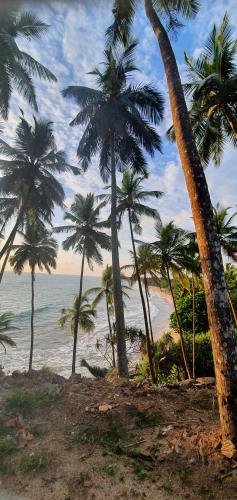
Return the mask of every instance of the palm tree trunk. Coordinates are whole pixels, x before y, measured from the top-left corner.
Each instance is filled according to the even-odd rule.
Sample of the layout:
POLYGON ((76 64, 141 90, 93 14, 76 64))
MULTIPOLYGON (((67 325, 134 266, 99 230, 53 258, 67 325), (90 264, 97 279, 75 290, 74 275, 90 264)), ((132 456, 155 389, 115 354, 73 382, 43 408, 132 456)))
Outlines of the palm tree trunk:
POLYGON ((5 256, 1 270, 0 275, 0 284, 2 281, 2 279, 5 271, 6 265, 8 261, 9 257, 12 247, 12 244, 14 243, 12 243, 10 244, 5 256))
POLYGON ((232 300, 230 292, 227 286, 227 290, 229 302, 231 309, 234 319, 236 325, 237 327, 237 314, 232 300))
POLYGON ((209 323, 210 327, 219 407, 222 435, 222 451, 226 456, 231 457, 237 455, 237 413, 236 409, 237 389, 237 354, 230 308, 228 302, 227 292, 220 246, 217 234, 210 197, 204 171, 200 160, 193 136, 178 69, 174 54, 167 34, 152 5, 152 0, 145 0, 146 13, 158 41, 166 75, 168 87, 175 134, 192 209, 193 218, 196 230, 203 274, 209 323))
POLYGON ((110 317, 109 307, 107 293, 106 295, 106 300, 107 316, 109 328, 109 336, 111 345, 112 353, 112 361, 113 367, 114 369, 116 365, 115 358, 115 354, 114 343, 112 329, 110 317))
POLYGON ((193 373, 193 379, 197 378, 196 377, 195 370, 195 293, 194 278, 192 273, 192 316, 193 314, 192 323, 192 357, 193 367, 192 371, 193 373))
POLYGON ((142 287, 140 275, 138 263, 136 251, 134 238, 132 225, 130 209, 128 209, 128 214, 130 230, 131 237, 133 250, 134 260, 135 265, 136 273, 139 289, 141 300, 143 312, 145 328, 146 338, 147 352, 152 383, 156 383, 156 377, 152 356, 152 352, 150 338, 150 334, 147 316, 146 306, 145 303, 142 287))
POLYGON ((32 370, 33 353, 34 343, 34 289, 35 273, 35 269, 36 268, 32 267, 31 272, 31 339, 30 348, 29 367, 28 372, 29 374, 32 370))
POLYGON ((111 132, 111 210, 111 228, 112 250, 113 285, 115 313, 117 349, 118 371, 119 377, 129 377, 128 368, 128 364, 126 351, 125 328, 124 312, 122 294, 120 271, 117 226, 117 195, 116 170, 114 148, 114 138, 111 132))
POLYGON ((169 268, 167 264, 166 265, 166 269, 169 286, 172 297, 174 307, 175 311, 176 320, 178 327, 180 337, 181 349, 185 368, 188 378, 191 379, 191 374, 187 357, 185 350, 185 346, 184 341, 182 329, 178 312, 177 310, 176 303, 171 282, 169 268))
POLYGON ((147 280, 146 275, 146 273, 144 273, 144 279, 145 289, 147 304, 148 315, 150 331, 152 344, 154 345, 154 339, 152 325, 150 309, 149 298, 149 292, 147 280))
POLYGON ((23 211, 23 208, 22 208, 19 213, 14 226, 0 252, 0 259, 2 258, 5 253, 8 249, 13 243, 19 226, 23 211))
POLYGON ((76 368, 76 357, 77 347, 78 329, 78 325, 80 312, 81 300, 82 296, 83 278, 84 273, 85 253, 85 244, 84 244, 81 267, 80 282, 78 297, 78 301, 76 311, 74 322, 73 335, 73 346, 72 367, 72 374, 75 374, 76 368))

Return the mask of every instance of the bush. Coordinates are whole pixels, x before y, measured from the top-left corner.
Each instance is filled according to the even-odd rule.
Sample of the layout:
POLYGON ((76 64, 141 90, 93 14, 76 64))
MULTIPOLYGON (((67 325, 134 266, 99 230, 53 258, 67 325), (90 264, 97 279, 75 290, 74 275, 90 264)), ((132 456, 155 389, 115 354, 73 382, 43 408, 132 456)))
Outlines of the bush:
MULTIPOLYGON (((155 343, 154 352, 154 356, 156 371, 158 378, 157 383, 159 384, 182 380, 185 376, 185 373, 181 351, 180 341, 175 342, 169 333, 165 333, 158 342, 155 343)), ((196 351, 195 368, 197 377, 204 376, 214 376, 214 367, 210 337, 210 333, 200 333, 196 335, 196 351)), ((184 338, 185 346, 191 369, 192 369, 192 335, 189 333, 185 333, 184 338)), ((149 365, 146 357, 142 362, 137 365, 137 374, 139 378, 149 372, 149 365)))
MULTIPOLYGON (((181 297, 177 298, 176 304, 178 312, 182 327, 184 331, 188 332, 192 331, 193 314, 192 310, 193 306, 192 302, 193 300, 192 293, 187 292, 181 297)), ((207 332, 209 329, 205 296, 204 290, 200 290, 195 292, 195 329, 196 333, 207 332)), ((176 320, 175 313, 172 313, 170 317, 170 328, 177 330, 177 324, 176 320)))

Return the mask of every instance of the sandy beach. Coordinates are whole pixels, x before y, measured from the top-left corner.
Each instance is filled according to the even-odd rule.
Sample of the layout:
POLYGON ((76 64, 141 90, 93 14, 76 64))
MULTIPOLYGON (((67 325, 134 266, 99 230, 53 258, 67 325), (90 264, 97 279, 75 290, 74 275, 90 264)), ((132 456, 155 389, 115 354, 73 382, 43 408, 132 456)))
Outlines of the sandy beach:
POLYGON ((157 294, 162 301, 162 306, 159 311, 159 313, 153 320, 153 327, 154 339, 157 340, 166 332, 169 330, 169 319, 170 315, 173 311, 173 305, 172 298, 171 294, 155 286, 149 286, 149 290, 152 295, 157 294))

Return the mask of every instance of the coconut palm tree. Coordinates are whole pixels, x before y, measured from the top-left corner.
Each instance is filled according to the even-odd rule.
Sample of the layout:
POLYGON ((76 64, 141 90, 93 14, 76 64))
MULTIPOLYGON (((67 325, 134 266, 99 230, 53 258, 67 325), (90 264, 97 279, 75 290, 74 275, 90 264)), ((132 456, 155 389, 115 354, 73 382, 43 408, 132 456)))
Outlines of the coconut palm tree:
MULTIPOLYGON (((159 265, 159 261, 156 256, 153 249, 150 244, 145 243, 138 245, 137 255, 137 259, 139 274, 140 277, 143 282, 145 290, 146 301, 149 323, 150 330, 152 343, 154 344, 154 341, 152 325, 150 309, 150 304, 149 299, 150 295, 149 288, 149 279, 150 277, 155 284, 160 285, 159 265)), ((130 270, 132 273, 130 277, 130 281, 132 285, 137 281, 137 272, 135 264, 134 253, 130 252, 133 264, 123 266, 123 269, 130 270)))
POLYGON ((11 325, 11 322, 13 318, 14 314, 10 312, 0 313, 0 343, 6 354, 6 346, 8 346, 15 347, 16 345, 14 341, 7 335, 4 333, 16 328, 11 325))
POLYGON ((147 343, 147 350, 152 381, 155 383, 156 379, 152 356, 151 342, 150 335, 153 335, 149 330, 148 320, 146 307, 139 270, 139 269, 134 236, 134 232, 141 234, 141 216, 145 216, 149 217, 158 218, 158 214, 157 210, 145 204, 146 198, 160 198, 163 194, 159 191, 149 191, 145 190, 142 184, 146 176, 139 176, 127 169, 123 174, 121 187, 117 187, 117 211, 121 220, 123 215, 127 212, 128 218, 135 265, 137 278, 142 305, 147 343))
POLYGON ((76 364, 76 356, 78 331, 78 327, 80 316, 80 311, 82 295, 85 259, 92 270, 93 268, 93 261, 100 265, 103 261, 101 256, 100 249, 111 250, 111 239, 107 234, 101 231, 101 228, 105 227, 107 222, 100 221, 100 212, 105 205, 105 201, 95 206, 95 198, 93 194, 89 192, 85 197, 80 194, 76 194, 74 200, 69 210, 65 212, 64 219, 69 222, 69 225, 62 226, 55 228, 55 233, 63 232, 72 233, 63 241, 63 249, 67 251, 71 249, 82 256, 80 278, 80 283, 78 297, 76 314, 74 324, 74 338, 72 364, 72 373, 75 374, 76 364))
MULTIPOLYGON (((213 208, 213 210, 217 228, 217 231, 219 238, 223 254, 227 256, 230 261, 237 262, 237 227, 233 223, 233 219, 237 216, 237 212, 234 212, 230 217, 229 213, 230 207, 223 207, 219 202, 213 208)), ((227 284, 227 289, 229 301, 232 313, 237 327, 237 314, 233 303, 231 297, 230 292, 227 284)))
POLYGON ((64 190, 54 174, 60 174, 67 171, 71 171, 76 174, 79 173, 79 169, 68 164, 64 151, 57 151, 53 130, 52 123, 34 117, 33 126, 27 122, 25 118, 21 117, 20 122, 16 129, 16 139, 13 147, 0 139, 0 153, 4 158, 0 159, 0 171, 1 175, 0 184, 0 193, 6 197, 5 202, 5 208, 10 202, 8 196, 12 197, 12 204, 8 219, 14 214, 15 220, 12 230, 4 243, 0 251, 0 259, 6 253, 13 244, 18 228, 23 229, 25 224, 30 218, 30 224, 37 218, 51 223, 53 211, 55 205, 62 207, 64 198, 64 190))
POLYGON ((57 244, 48 231, 41 225, 38 226, 34 224, 35 225, 28 225, 25 233, 22 233, 23 241, 21 244, 17 245, 17 248, 14 254, 10 259, 10 263, 15 273, 21 274, 25 266, 29 265, 31 273, 31 338, 29 364, 29 374, 32 369, 34 342, 34 285, 36 277, 35 275, 37 267, 41 271, 45 270, 49 273, 51 273, 51 268, 56 269, 57 248, 57 244))
MULTIPOLYGON (((229 457, 235 456, 237 449, 237 426, 235 417, 236 413, 237 353, 235 342, 231 313, 228 301, 226 285, 220 245, 217 234, 207 182, 193 134, 175 55, 168 35, 181 25, 179 17, 190 18, 195 16, 199 7, 199 0, 144 0, 146 14, 158 42, 166 76, 175 134, 192 210, 199 248, 205 289, 217 385, 218 400, 222 434, 222 453, 229 457)), ((119 38, 125 39, 130 30, 137 4, 137 0, 115 0, 113 9, 114 19, 113 25, 108 31, 109 38, 115 40, 119 38)))
POLYGON ((96 313, 89 303, 87 297, 87 292, 81 297, 80 306, 79 305, 79 295, 74 296, 73 307, 69 308, 63 308, 61 311, 61 316, 59 320, 59 327, 64 328, 67 321, 70 321, 70 326, 71 334, 74 335, 75 323, 76 317, 78 324, 78 328, 88 333, 92 332, 94 330, 95 326, 94 318, 96 317, 96 313), (76 315, 79 308, 79 316, 76 315))
MULTIPOLYGON (((92 288, 87 290, 87 295, 96 294, 96 295, 92 302, 91 306, 94 310, 102 300, 106 300, 106 306, 107 316, 109 331, 109 336, 108 340, 111 345, 112 353, 112 364, 114 368, 116 366, 115 353, 115 345, 113 329, 111 317, 114 313, 114 305, 113 282, 113 274, 112 267, 107 264, 102 273, 101 282, 101 286, 92 288)), ((129 298, 129 295, 125 292, 131 288, 122 283, 127 280, 127 278, 121 274, 122 290, 123 297, 129 298)))
POLYGON ((17 43, 18 39, 24 38, 28 41, 40 37, 45 33, 49 26, 43 22, 30 12, 23 12, 17 14, 9 9, 1 9, 0 32, 0 72, 1 76, 0 83, 0 114, 4 119, 8 119, 9 103, 13 90, 20 93, 37 112, 38 110, 35 92, 32 77, 37 77, 43 80, 56 82, 57 80, 53 73, 27 53, 19 48, 17 43))
POLYGON ((220 164, 224 149, 228 142, 237 147, 237 66, 236 62, 237 48, 237 41, 233 36, 232 31, 227 13, 226 12, 218 32, 215 23, 201 54, 196 59, 189 57, 185 52, 185 58, 187 66, 187 72, 188 82, 184 86, 186 94, 191 97, 191 105, 190 114, 193 130, 197 145, 202 161, 208 164, 212 158, 217 166, 220 164))
POLYGON ((127 81, 136 68, 133 59, 136 42, 129 42, 126 48, 118 45, 114 51, 110 46, 105 52, 104 70, 95 69, 92 73, 97 77, 97 89, 78 86, 71 86, 63 91, 64 97, 73 97, 81 109, 70 125, 86 125, 85 130, 79 144, 77 152, 82 167, 85 171, 90 165, 92 157, 99 153, 100 157, 100 173, 106 183, 110 177, 111 183, 111 216, 112 258, 117 339, 118 371, 121 376, 128 376, 128 368, 126 354, 125 329, 120 273, 117 226, 117 193, 116 170, 129 166, 136 172, 146 174, 146 162, 142 153, 141 145, 151 156, 156 149, 160 150, 161 144, 160 137, 150 123, 156 125, 160 122, 163 112, 163 100, 159 92, 148 85, 133 85, 127 81))
POLYGON ((167 279, 170 291, 172 296, 176 319, 181 343, 181 347, 185 369, 189 378, 191 378, 191 374, 187 357, 185 350, 185 346, 181 324, 177 309, 171 278, 171 275, 174 278, 182 276, 183 272, 187 268, 189 261, 187 254, 187 233, 182 229, 175 226, 173 221, 172 221, 163 225, 160 221, 155 224, 155 229, 157 240, 152 243, 153 248, 156 255, 159 260, 160 269, 160 273, 167 279))

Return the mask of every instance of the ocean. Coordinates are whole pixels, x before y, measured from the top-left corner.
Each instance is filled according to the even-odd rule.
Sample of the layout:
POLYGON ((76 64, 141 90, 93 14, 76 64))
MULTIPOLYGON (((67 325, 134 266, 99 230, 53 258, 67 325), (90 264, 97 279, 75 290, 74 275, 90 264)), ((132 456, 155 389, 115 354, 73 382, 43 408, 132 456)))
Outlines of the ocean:
MULTIPOLYGON (((66 324, 63 331, 58 324, 62 307, 71 307, 74 295, 78 292, 79 284, 79 276, 65 275, 50 275, 37 273, 35 284, 35 335, 33 368, 38 369, 44 366, 50 367, 57 373, 66 377, 70 376, 73 338, 70 333, 70 323, 66 324)), ((30 338, 31 292, 30 273, 22 273, 20 276, 10 272, 6 272, 1 285, 0 296, 0 312, 11 311, 14 315, 12 325, 17 328, 9 332, 9 336, 16 342, 16 348, 7 347, 7 354, 0 348, 0 364, 6 373, 10 373, 14 370, 25 371, 28 365, 30 338)), ((101 353, 96 348, 96 341, 103 343, 108 331, 105 302, 101 302, 97 308, 96 327, 93 333, 88 334, 79 330, 77 354, 77 371, 88 376, 88 371, 80 366, 81 359, 85 358, 91 365, 109 366, 101 353)), ((152 291, 150 301, 153 328, 156 336, 160 336, 162 331, 167 328, 168 318, 172 310, 169 303, 152 291)), ((126 299, 125 316, 126 324, 135 326, 144 329, 142 310, 138 288, 134 287, 129 293, 130 299, 126 299)), ((100 277, 84 277, 84 289, 100 286, 100 277)))

